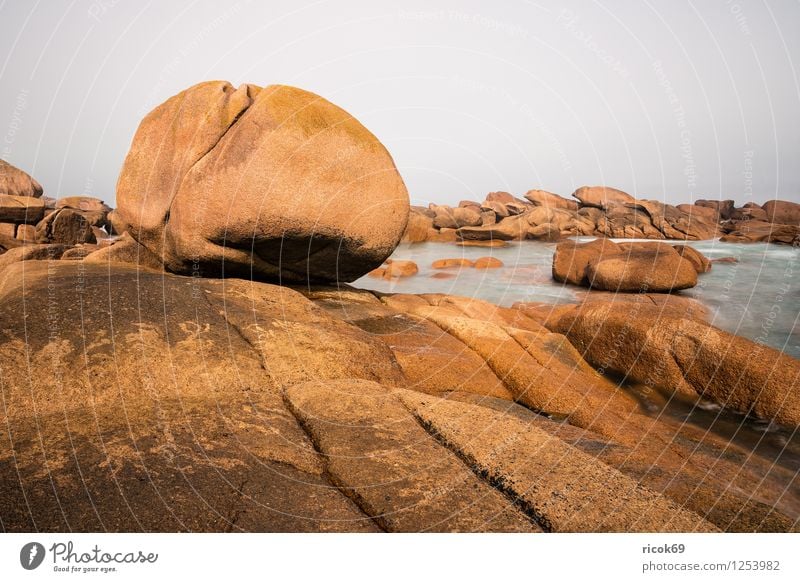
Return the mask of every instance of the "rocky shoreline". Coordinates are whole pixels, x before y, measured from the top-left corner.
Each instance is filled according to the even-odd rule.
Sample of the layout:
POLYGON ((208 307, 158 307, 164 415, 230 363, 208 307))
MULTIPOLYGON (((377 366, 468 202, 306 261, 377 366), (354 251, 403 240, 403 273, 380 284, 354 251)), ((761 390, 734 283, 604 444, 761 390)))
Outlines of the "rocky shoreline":
POLYGON ((734 200, 699 200, 694 204, 682 204, 674 206, 653 200, 638 199, 617 189, 601 186, 583 186, 572 194, 576 201, 542 190, 529 190, 522 199, 505 192, 490 192, 483 202, 464 200, 456 207, 431 203, 428 207, 413 206, 402 242, 449 242, 474 243, 490 241, 529 240, 553 241, 576 236, 697 241, 718 238, 724 242, 764 242, 795 245, 800 244, 800 204, 783 200, 771 200, 760 206, 751 202, 736 208, 734 200))
MULTIPOLYGON (((493 225, 481 204, 414 211, 393 161, 376 137, 339 107, 300 89, 211 82, 192 87, 158 107, 142 121, 120 175, 117 210, 86 198, 48 203, 31 177, 11 171, 2 203, 16 208, 14 237, 0 238, 0 302, 3 402, 0 442, 0 524, 5 531, 417 531, 591 532, 800 531, 799 451, 792 441, 775 455, 753 450, 716 432, 648 410, 635 395, 646 389, 697 407, 710 404, 794 429, 800 425, 800 361, 711 326, 698 303, 674 293, 707 271, 707 259, 664 243, 560 242, 552 274, 588 289, 580 302, 559 306, 530 303, 502 307, 477 299, 441 294, 388 294, 356 289, 346 283, 370 272, 387 279, 414 268, 387 259, 402 237, 414 232, 488 245, 509 237, 567 236, 579 219, 596 215, 613 229, 647 219, 658 232, 716 236, 731 224, 725 205, 710 209, 719 218, 694 220, 705 211, 675 213, 641 201, 616 204, 585 191, 576 204, 539 194, 523 202, 492 196, 493 225), (442 217, 464 219, 477 213, 480 224, 447 226, 442 217), (22 225, 35 227, 35 243, 18 237, 22 225)), ((492 269, 497 263, 483 260, 441 268, 492 269)), ((787 242, 773 233, 792 226, 769 221, 771 242, 787 242)), ((775 208, 771 220, 790 220, 775 208)))

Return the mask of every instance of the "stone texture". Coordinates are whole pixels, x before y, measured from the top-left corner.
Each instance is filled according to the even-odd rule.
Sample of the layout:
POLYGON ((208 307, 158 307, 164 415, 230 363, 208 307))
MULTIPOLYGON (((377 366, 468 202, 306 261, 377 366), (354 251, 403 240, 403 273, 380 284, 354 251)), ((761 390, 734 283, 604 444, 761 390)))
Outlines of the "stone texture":
POLYGON ((591 288, 609 291, 634 292, 670 292, 693 287, 697 284, 697 272, 691 262, 685 259, 671 246, 661 243, 620 243, 619 247, 622 252, 611 256, 603 255, 597 258, 590 260, 586 268, 586 277, 591 288))
POLYGON ((4 195, 40 198, 43 193, 43 189, 41 185, 27 173, 1 159, 0 160, 0 195, 4 195))
POLYGON ((623 191, 608 187, 602 186, 583 186, 575 191, 572 196, 578 199, 582 206, 594 207, 606 210, 611 206, 617 204, 623 204, 629 202, 634 202, 634 198, 623 191))
POLYGON ((39 198, 28 196, 20 196, 0 194, 0 221, 17 223, 34 224, 38 222, 44 217, 45 207, 44 202, 39 198))
POLYGON ((372 382, 340 381, 296 385, 285 391, 291 408, 309 432, 325 460, 326 468, 332 479, 355 500, 359 506, 387 531, 406 532, 438 531, 449 532, 503 531, 530 532, 542 530, 500 493, 479 478, 451 452, 441 445, 423 429, 398 399, 383 387, 372 382))
POLYGON ((119 178, 113 224, 118 231, 126 230, 174 272, 276 279, 284 281, 352 281, 380 265, 393 251, 405 229, 409 211, 408 193, 390 155, 373 134, 346 112, 315 94, 292 87, 243 85, 236 90, 228 82, 214 81, 198 84, 174 96, 148 114, 138 128, 119 178))
POLYGON ((782 200, 769 200, 762 207, 767 216, 762 219, 775 223, 800 226, 800 204, 793 202, 782 200))

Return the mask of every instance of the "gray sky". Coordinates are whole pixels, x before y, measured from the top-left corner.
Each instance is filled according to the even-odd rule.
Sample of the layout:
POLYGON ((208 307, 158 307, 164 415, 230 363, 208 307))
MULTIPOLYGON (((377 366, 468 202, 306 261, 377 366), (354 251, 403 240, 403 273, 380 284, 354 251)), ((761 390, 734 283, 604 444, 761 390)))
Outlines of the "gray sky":
POLYGON ((505 190, 518 194, 537 187, 567 196, 579 185, 607 184, 637 195, 677 203, 705 197, 761 202, 774 197, 800 201, 800 9, 797 0, 653 0, 457 2, 437 1, 267 1, 0 0, 0 156, 36 176, 49 196, 94 195, 113 204, 116 179, 138 122, 147 111, 177 92, 202 80, 225 79, 233 83, 290 84, 317 92, 352 113, 384 142, 396 161, 415 203, 481 199, 488 191, 505 190))

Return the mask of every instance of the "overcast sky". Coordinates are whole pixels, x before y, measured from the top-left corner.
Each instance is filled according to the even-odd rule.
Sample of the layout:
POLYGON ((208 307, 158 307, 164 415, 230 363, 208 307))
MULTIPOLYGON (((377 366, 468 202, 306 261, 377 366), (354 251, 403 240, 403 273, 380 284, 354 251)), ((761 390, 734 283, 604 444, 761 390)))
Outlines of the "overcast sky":
POLYGON ((182 89, 203 80, 225 79, 234 83, 291 84, 316 92, 348 110, 381 139, 393 156, 415 203, 454 203, 461 199, 481 199, 488 191, 503 190, 518 194, 537 187, 568 196, 578 185, 606 184, 642 197, 678 203, 700 198, 734 198, 740 203, 778 198, 800 201, 800 34, 800 2, 793 0, 653 0, 457 2, 433 1, 257 1, 0 0, 0 156, 36 176, 49 196, 91 194, 113 204, 116 179, 138 122, 150 109, 182 89))

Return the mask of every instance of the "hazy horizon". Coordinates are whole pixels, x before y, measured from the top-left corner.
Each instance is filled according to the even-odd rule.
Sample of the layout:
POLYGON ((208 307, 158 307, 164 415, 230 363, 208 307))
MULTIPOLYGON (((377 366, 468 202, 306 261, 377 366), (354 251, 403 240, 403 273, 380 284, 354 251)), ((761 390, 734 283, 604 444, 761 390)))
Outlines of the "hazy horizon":
POLYGON ((544 189, 567 197, 581 185, 608 185, 640 197, 679 203, 704 198, 762 202, 775 197, 800 202, 800 84, 795 66, 800 46, 794 27, 800 20, 800 3, 721 0, 714 2, 510 2, 503 6, 477 2, 407 2, 400 9, 387 2, 270 2, 268 7, 248 0, 229 3, 201 1, 146 4, 124 0, 26 2, 0 1, 0 47, 5 57, 0 66, 1 157, 32 174, 52 197, 84 194, 98 197, 115 206, 115 182, 138 123, 148 111, 182 89, 208 79, 226 79, 233 83, 290 84, 314 91, 347 110, 380 138, 393 156, 415 204, 481 200, 489 191, 504 190, 520 196, 530 189, 544 189))

